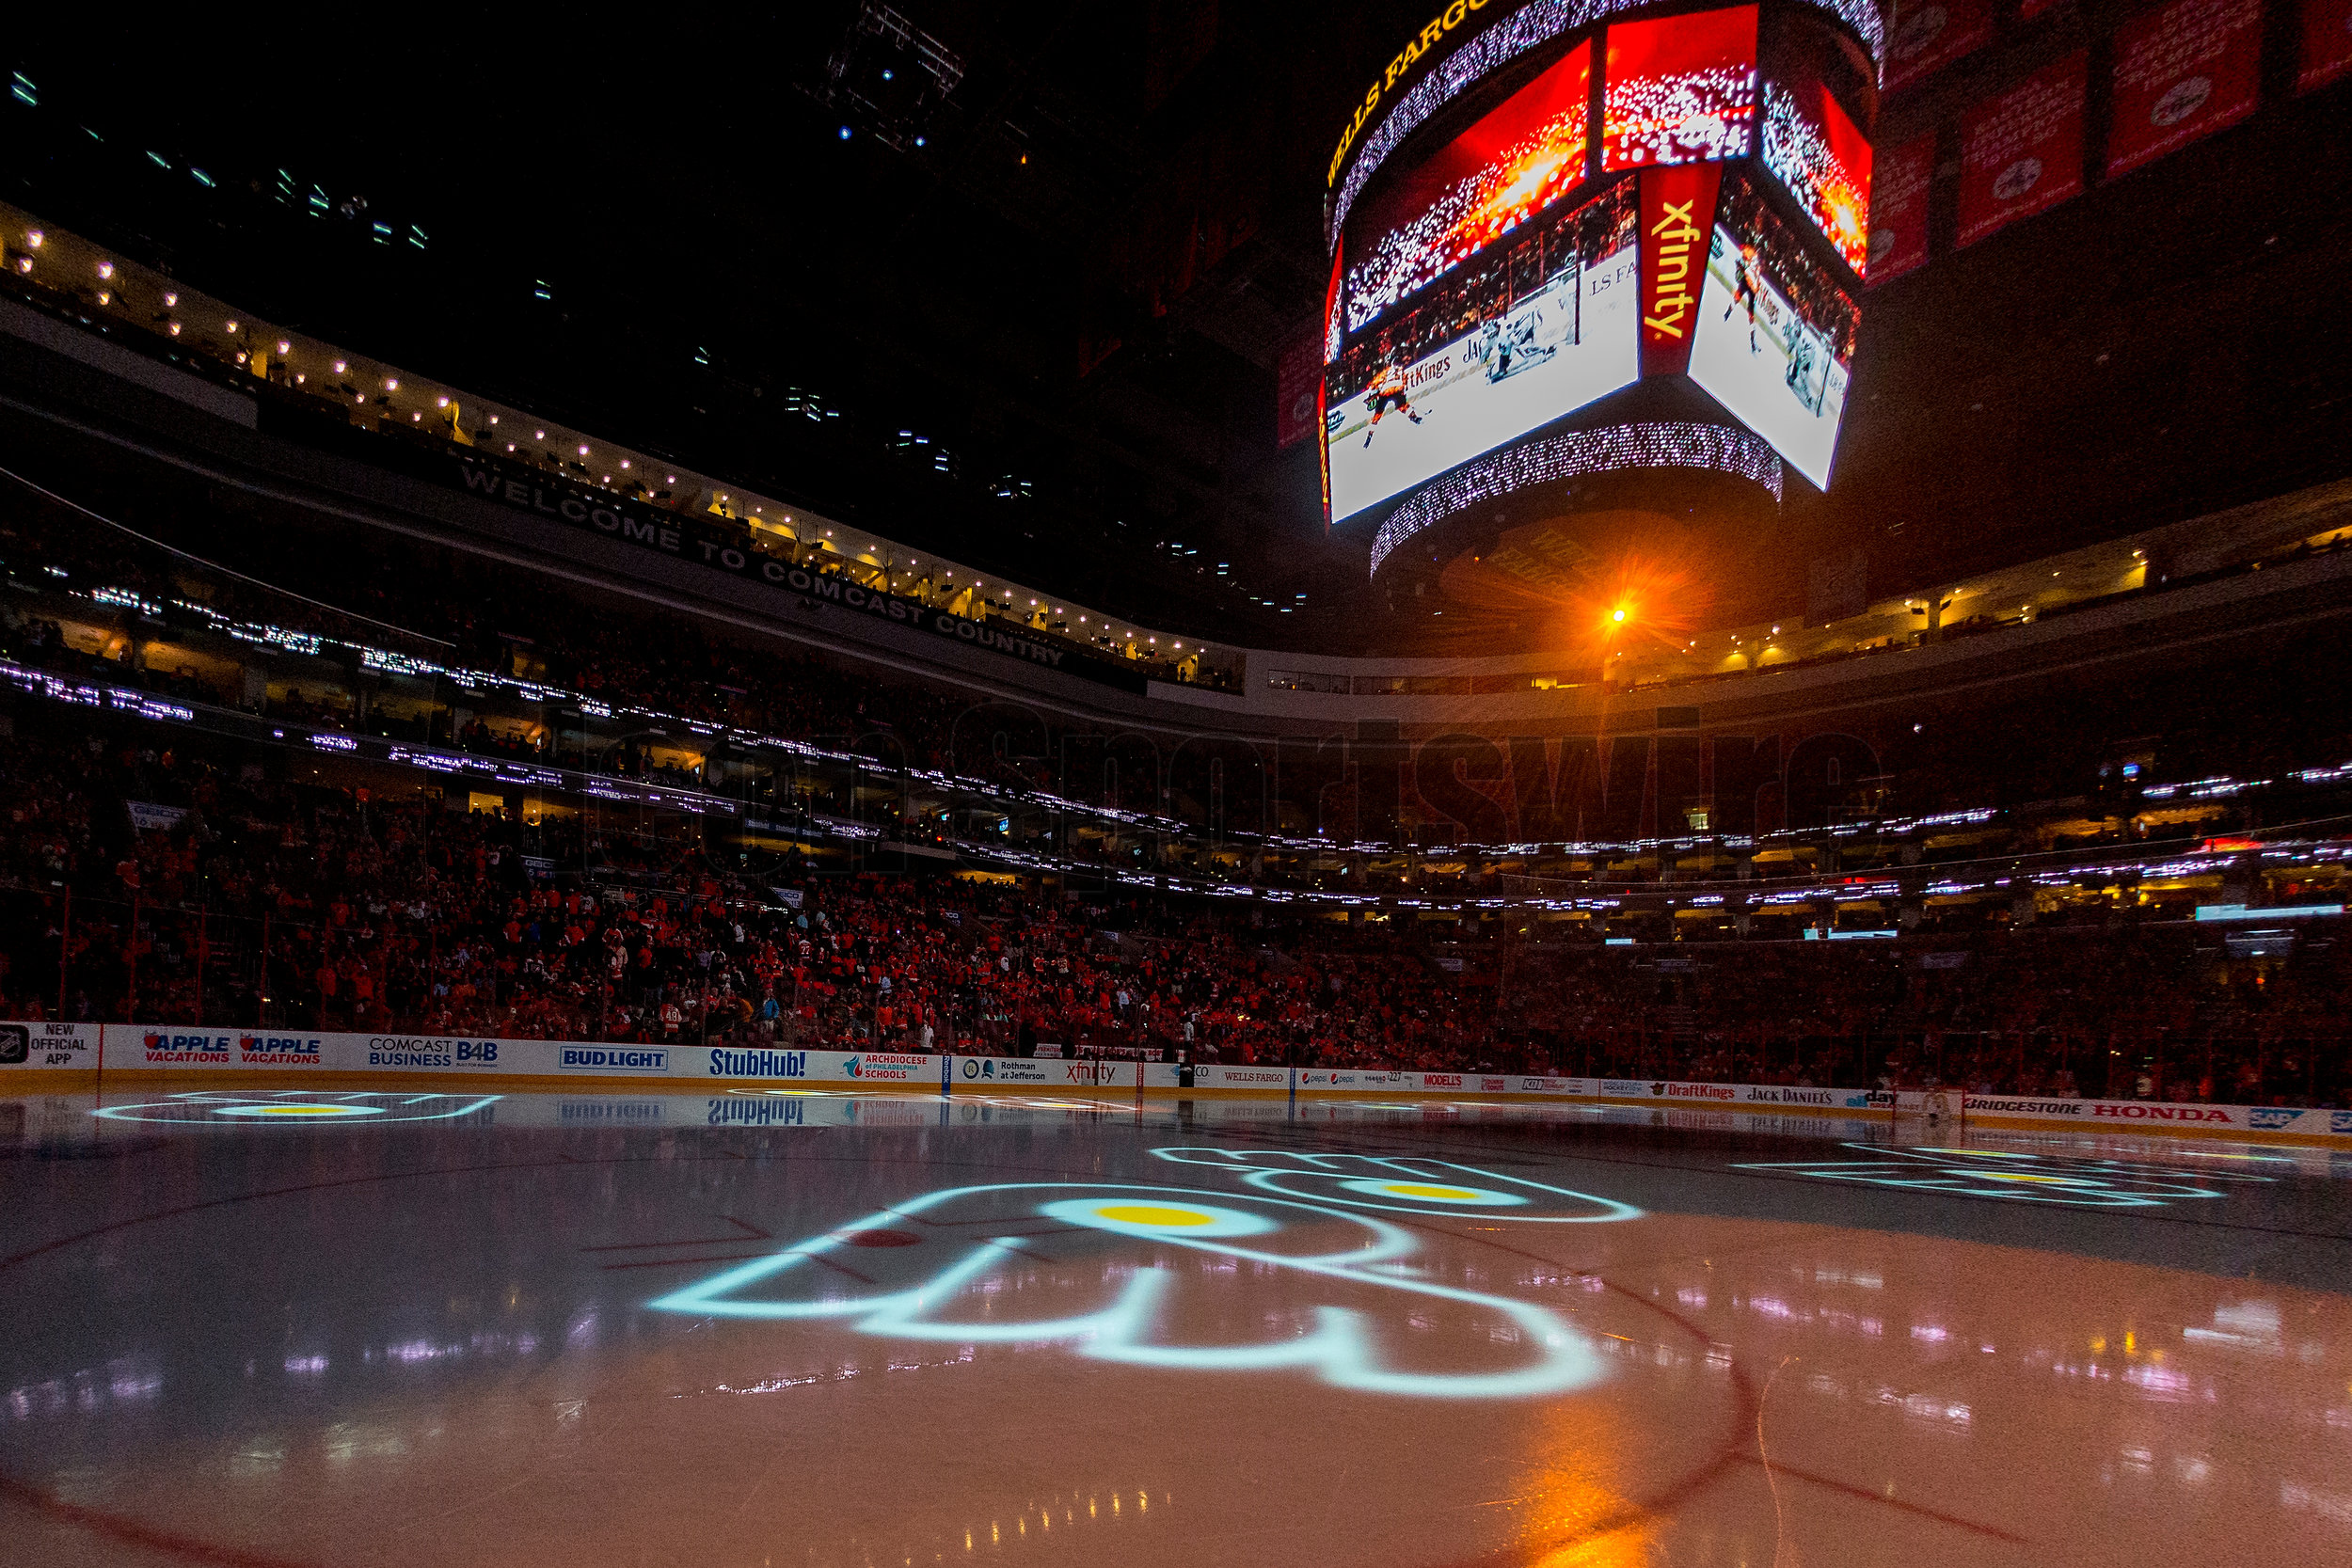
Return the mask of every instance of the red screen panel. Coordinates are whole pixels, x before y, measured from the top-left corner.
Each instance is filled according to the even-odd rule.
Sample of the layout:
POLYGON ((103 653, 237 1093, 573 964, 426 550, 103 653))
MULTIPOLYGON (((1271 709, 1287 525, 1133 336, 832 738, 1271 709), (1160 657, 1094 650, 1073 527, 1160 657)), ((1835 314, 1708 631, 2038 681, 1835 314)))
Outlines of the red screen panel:
POLYGON ((2352 69, 2352 0, 2303 0, 2301 10, 2301 43, 2296 90, 2309 91, 2332 82, 2352 69))
POLYGON ((1338 311, 1346 247, 1343 244, 1335 247, 1331 275, 1327 287, 1323 323, 1323 360, 1326 366, 1338 358, 1344 342, 1343 322, 1338 311))
POLYGON ((1816 72, 1794 63, 1781 79, 1768 80, 1763 88, 1762 158, 1767 166, 1857 273, 1863 270, 1867 255, 1873 149, 1816 72))
POLYGON ((1740 157, 1749 151, 1755 117, 1757 12, 1753 6, 1610 25, 1607 32, 1602 159, 1604 171, 1740 157))
POLYGON ((1549 202, 1583 182, 1588 166, 1591 44, 1578 46, 1387 190, 1351 228, 1358 236, 1343 292, 1346 330, 1351 334, 1514 230, 1549 202))
POLYGON ((2172 4, 2123 24, 2114 44, 2113 114, 2106 173, 2111 179, 2249 116, 2258 104, 2262 0, 2173 0, 2172 4))
POLYGON ((1959 245, 1967 245, 2081 193, 2084 187, 2083 166, 2087 55, 2078 52, 2038 71, 2009 91, 1970 110, 1963 118, 1959 245))

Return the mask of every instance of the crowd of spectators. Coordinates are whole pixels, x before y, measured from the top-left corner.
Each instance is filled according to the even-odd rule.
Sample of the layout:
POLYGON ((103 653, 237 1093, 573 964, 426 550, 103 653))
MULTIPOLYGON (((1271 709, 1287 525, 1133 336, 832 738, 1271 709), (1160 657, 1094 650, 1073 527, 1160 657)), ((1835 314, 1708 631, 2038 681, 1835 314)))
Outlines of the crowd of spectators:
POLYGON ((1963 940, 1605 948, 1547 940, 1540 925, 1335 922, 1195 900, 1093 898, 950 876, 819 876, 794 854, 755 857, 699 838, 557 816, 530 827, 447 803, 278 783, 215 742, 159 751, 137 732, 24 723, 0 759, 8 814, 0 846, 0 1017, 690 1043, 719 1039, 1008 1053, 1052 1048, 1217 1061, 1852 1085, 1941 1082, 1995 1090, 2288 1103, 2342 1103, 2352 971, 2325 923, 2261 959, 2236 958, 2197 929, 2018 930, 1963 940))
POLYGON ((2179 927, 2036 927, 1878 943, 1708 945, 1686 958, 1556 950, 1517 970, 1499 1010, 1494 1032, 1569 1071, 1700 1081, 1882 1086, 1938 1083, 2007 1093, 2266 1103, 2341 1103, 2352 1087, 2352 1035, 2344 1012, 2352 992, 2352 958, 2324 926, 2267 942, 2264 957, 2232 957, 2224 938, 2179 927))

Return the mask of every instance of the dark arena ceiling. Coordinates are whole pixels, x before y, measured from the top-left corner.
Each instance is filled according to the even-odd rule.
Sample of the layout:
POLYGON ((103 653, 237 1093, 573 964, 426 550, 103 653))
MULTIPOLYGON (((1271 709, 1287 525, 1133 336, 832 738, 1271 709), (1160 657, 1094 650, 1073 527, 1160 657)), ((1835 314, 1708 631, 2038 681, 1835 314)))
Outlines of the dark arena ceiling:
MULTIPOLYGON (((625 441, 1125 617, 1218 641, 1340 652, 1517 652, 1550 634, 1545 573, 1436 572, 1409 598, 1367 580, 1368 527, 1324 527, 1313 441, 1276 448, 1276 370, 1283 346, 1318 328, 1329 262, 1320 237, 1327 165, 1363 86, 1427 20, 1432 0, 1007 7, 907 0, 642 13, 623 30, 514 13, 352 32, 288 15, 15 36, 9 67, 35 89, 0 104, 0 181, 8 198, 285 324, 625 441)), ((1826 497, 1792 481, 1784 503, 1703 532, 1671 571, 1711 624, 1798 613, 1812 563, 1866 554, 1871 592, 1896 592, 2342 477, 2352 443, 2342 259, 2352 251, 2347 82, 2296 95, 2290 39, 2271 39, 2252 118, 1989 239, 1867 293, 1836 479, 1826 497)), ((2108 33, 2124 7, 2073 2, 1882 103, 1881 150, 1931 129, 2026 71, 2108 33)), ((1508 561, 1549 547, 1522 532, 1508 561)))

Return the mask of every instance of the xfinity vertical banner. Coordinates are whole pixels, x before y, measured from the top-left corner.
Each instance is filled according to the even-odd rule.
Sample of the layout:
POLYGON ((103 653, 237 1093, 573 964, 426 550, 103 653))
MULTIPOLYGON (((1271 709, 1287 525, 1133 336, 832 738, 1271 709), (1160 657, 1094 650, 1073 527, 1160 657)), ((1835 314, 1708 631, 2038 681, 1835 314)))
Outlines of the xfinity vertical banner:
POLYGON ((2312 91, 2335 80, 2352 69, 2352 0, 2303 0, 2301 10, 2301 34, 2296 87, 2298 92, 2312 91))
POLYGON ((2078 52, 2038 71, 2003 95, 1979 105, 1963 117, 1959 244, 1965 246, 2080 194, 2084 187, 2084 113, 2088 55, 2078 52))
POLYGON ((2115 36, 2111 128, 2106 173, 2109 180, 2248 117, 2257 107, 2262 25, 2262 0, 2173 0, 2172 4, 2125 24, 2115 36))
POLYGON ((1889 33, 1884 76, 1884 89, 1891 91, 1919 80, 1988 42, 1993 33, 1993 0, 1906 0, 1897 6, 1889 33))
POLYGON ((1641 371, 1644 376, 1682 373, 1688 369, 1722 176, 1722 165, 1709 163, 1648 168, 1640 173, 1642 306, 1641 371))
POLYGON ((1890 151, 1878 161, 1872 195, 1867 280, 1873 286, 1903 275, 1922 265, 1928 258, 1928 233, 1931 189, 1936 156, 1936 135, 1931 131, 1890 151))

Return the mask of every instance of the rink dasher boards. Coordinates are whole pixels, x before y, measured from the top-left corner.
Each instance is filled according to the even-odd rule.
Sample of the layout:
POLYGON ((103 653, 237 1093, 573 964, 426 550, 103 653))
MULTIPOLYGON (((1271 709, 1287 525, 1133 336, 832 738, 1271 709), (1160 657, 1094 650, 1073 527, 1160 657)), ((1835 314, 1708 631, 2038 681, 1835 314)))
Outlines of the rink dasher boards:
MULTIPOLYGON (((1698 1128, 1708 1114, 1865 1120, 1893 1117, 1897 1096, 1867 1089, 1502 1074, 1197 1065, 1187 1085, 1174 1064, 669 1044, 644 1045, 330 1032, 199 1031, 164 1025, 0 1022, 0 1092, 54 1093, 144 1085, 235 1089, 249 1093, 385 1089, 671 1093, 699 1089, 782 1092, 1046 1095, 1070 1099, 1381 1103, 1439 1113, 1447 1103, 1619 1106, 1669 1111, 1698 1128)), ((1964 1097, 1967 1126, 1990 1130, 2152 1134, 2352 1148, 2352 1111, 1974 1094, 1964 1097)), ((1922 1108, 1915 1091, 1902 1092, 1910 1111, 1922 1108)))

